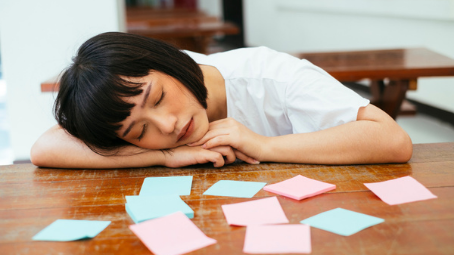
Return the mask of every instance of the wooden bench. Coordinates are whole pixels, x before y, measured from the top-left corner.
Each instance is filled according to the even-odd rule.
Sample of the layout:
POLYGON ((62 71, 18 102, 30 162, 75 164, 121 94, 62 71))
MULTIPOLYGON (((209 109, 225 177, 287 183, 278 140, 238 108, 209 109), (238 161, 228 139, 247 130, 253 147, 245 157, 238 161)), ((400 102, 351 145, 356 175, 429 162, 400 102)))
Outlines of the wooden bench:
POLYGON ((421 77, 450 76, 454 76, 454 59, 445 56, 425 48, 413 48, 411 49, 398 49, 336 52, 298 53, 292 55, 306 59, 325 70, 338 80, 342 82, 353 82, 365 79, 370 79, 370 89, 372 96, 371 102, 387 112, 391 117, 396 118, 399 113, 405 97, 407 90, 417 90, 417 79, 421 77))
POLYGON ((150 8, 128 8, 126 13, 127 27, 127 31, 131 33, 162 40, 173 44, 179 48, 206 54, 210 53, 208 48, 209 44, 212 40, 213 36, 220 35, 239 34, 239 28, 232 23, 219 20, 217 17, 207 15, 203 12, 197 10, 187 9, 168 9, 158 10, 150 8))

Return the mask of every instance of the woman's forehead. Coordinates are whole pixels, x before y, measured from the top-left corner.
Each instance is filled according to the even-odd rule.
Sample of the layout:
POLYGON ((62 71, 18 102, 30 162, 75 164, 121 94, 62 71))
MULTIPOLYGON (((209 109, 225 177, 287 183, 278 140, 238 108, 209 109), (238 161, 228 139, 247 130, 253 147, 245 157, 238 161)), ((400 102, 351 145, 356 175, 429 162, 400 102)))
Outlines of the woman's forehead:
POLYGON ((159 71, 154 70, 150 70, 148 74, 148 75, 140 77, 136 77, 120 76, 120 78, 128 82, 137 83, 146 83, 151 79, 158 79, 164 76, 168 76, 167 75, 159 71))

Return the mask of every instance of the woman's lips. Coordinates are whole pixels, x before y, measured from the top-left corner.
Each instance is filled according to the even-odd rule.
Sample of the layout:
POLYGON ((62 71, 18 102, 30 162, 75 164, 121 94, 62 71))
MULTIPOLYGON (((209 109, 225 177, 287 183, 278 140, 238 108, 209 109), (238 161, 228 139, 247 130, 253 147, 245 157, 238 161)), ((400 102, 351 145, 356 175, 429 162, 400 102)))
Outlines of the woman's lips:
POLYGON ((192 134, 193 130, 193 124, 194 122, 192 118, 191 119, 182 130, 179 135, 178 141, 179 141, 183 140, 187 138, 192 134))

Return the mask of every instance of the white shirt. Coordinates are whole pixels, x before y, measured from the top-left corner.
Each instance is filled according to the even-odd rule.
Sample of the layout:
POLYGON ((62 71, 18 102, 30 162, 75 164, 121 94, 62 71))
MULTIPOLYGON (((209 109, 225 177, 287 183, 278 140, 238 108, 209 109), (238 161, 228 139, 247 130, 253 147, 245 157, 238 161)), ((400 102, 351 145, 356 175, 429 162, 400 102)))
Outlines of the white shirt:
POLYGON ((336 80, 325 71, 306 60, 301 60, 288 54, 275 51, 265 47, 257 47, 255 48, 244 48, 208 55, 186 51, 185 52, 199 64, 214 66, 219 70, 225 80, 227 103, 227 114, 256 133, 267 136, 278 136, 287 134, 312 132, 336 126, 356 120, 359 108, 369 104, 369 100, 363 98, 336 80))

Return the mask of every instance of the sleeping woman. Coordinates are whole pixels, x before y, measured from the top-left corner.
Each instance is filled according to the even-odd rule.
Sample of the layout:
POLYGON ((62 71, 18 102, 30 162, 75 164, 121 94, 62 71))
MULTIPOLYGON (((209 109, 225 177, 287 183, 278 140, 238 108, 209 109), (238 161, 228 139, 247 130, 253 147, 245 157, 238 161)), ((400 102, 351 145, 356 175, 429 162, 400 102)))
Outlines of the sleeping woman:
POLYGON ((263 47, 245 48, 209 55, 180 50, 161 41, 126 33, 110 32, 95 36, 84 43, 79 49, 71 64, 61 76, 59 92, 55 102, 54 113, 58 124, 46 131, 34 144, 31 151, 31 160, 36 166, 63 168, 126 168, 158 165, 170 167, 180 167, 197 164, 213 163, 214 167, 221 167, 238 159, 251 164, 263 162, 277 162, 323 164, 358 164, 407 162, 412 156, 412 143, 406 132, 387 114, 344 86, 323 70, 307 61, 263 47))

